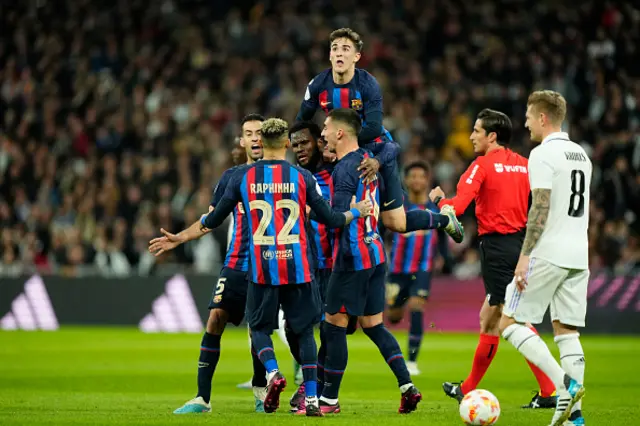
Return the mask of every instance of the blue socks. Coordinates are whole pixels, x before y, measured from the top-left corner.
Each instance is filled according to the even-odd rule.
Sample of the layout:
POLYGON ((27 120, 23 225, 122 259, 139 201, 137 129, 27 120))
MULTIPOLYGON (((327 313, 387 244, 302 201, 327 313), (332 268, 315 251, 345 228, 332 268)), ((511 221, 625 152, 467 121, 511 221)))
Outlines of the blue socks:
POLYGON ((420 349, 423 336, 423 311, 411 311, 410 316, 410 326, 408 340, 408 348, 409 346, 408 355, 409 361, 416 362, 418 354, 420 349))
POLYGON ((406 228, 405 232, 412 232, 420 230, 444 228, 449 224, 449 217, 441 214, 432 212, 428 210, 413 210, 406 213, 406 228))
POLYGON ((317 355, 318 353, 316 344, 313 333, 313 328, 309 327, 300 334, 296 336, 299 344, 299 358, 304 380, 306 397, 308 398, 317 397, 317 355))
POLYGON ((269 373, 279 369, 275 356, 271 336, 263 332, 255 330, 251 330, 252 336, 252 345, 258 357, 264 366, 268 374, 269 373))
POLYGON ((346 333, 347 329, 344 327, 339 327, 326 322, 322 324, 325 330, 325 335, 327 343, 327 351, 324 369, 324 378, 325 382, 322 393, 322 397, 328 399, 338 399, 339 389, 347 364, 348 358, 348 354, 346 333))
POLYGON ((252 382, 252 386, 257 387, 267 387, 266 370, 262 362, 258 357, 252 342, 251 354, 252 352, 253 375, 252 382))
POLYGON ((202 339, 198 367, 198 373, 197 377, 198 391, 197 395, 203 398, 205 402, 209 403, 211 395, 212 379, 218 362, 220 357, 220 345, 221 335, 213 335, 205 332, 202 339))
POLYGON ((324 323, 321 323, 320 327, 320 347, 318 352, 317 371, 317 389, 318 395, 322 395, 324 384, 324 366, 326 359, 326 339, 324 327, 324 323))
POLYGON ((398 385, 402 386, 411 382, 410 376, 403 356, 397 341, 393 335, 381 324, 376 326, 368 328, 363 328, 364 333, 373 341, 388 364, 396 377, 398 381, 398 385))

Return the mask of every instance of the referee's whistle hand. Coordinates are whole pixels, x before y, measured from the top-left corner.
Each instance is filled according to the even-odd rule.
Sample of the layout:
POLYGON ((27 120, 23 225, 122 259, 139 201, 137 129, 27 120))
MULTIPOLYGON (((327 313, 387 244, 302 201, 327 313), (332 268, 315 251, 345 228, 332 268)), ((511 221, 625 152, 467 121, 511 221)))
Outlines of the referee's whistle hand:
POLYGON ((440 198, 441 199, 446 198, 444 193, 442 189, 438 186, 430 191, 429 196, 429 197, 432 202, 436 202, 436 199, 440 198))

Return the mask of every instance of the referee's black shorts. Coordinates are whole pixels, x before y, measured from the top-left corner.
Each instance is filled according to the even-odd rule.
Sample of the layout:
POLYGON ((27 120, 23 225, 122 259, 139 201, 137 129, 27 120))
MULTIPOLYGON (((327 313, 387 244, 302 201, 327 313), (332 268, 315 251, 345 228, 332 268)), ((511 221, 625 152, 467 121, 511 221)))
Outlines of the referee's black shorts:
POLYGON ((506 288, 511 282, 514 276, 514 272, 518 262, 521 249, 525 234, 525 229, 512 234, 486 234, 480 237, 480 254, 483 282, 484 280, 485 292, 490 306, 497 306, 505 303, 505 296, 506 288))

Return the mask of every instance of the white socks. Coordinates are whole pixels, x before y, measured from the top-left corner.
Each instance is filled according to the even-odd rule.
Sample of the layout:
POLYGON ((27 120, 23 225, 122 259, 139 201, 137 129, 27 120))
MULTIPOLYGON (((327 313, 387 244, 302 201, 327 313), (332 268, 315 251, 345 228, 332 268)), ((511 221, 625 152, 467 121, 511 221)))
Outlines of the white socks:
POLYGON ((400 386, 400 392, 403 394, 412 387, 415 386, 411 382, 404 385, 400 386))
POLYGON ((333 399, 327 398, 323 396, 321 396, 319 400, 324 402, 327 404, 331 405, 335 405, 338 403, 338 399, 333 399))
POLYGON ((553 382, 557 389, 564 389, 564 380, 565 372, 555 359, 542 339, 527 327, 519 324, 512 324, 504 330, 503 337, 509 342, 526 358, 541 369, 553 382))
MULTIPOLYGON (((580 334, 576 332, 576 333, 560 335, 555 337, 554 339, 559 348, 562 368, 568 375, 579 383, 584 384, 585 363, 584 352, 579 339, 580 334)), ((572 412, 579 410, 581 410, 581 401, 580 401, 574 405, 572 412)))

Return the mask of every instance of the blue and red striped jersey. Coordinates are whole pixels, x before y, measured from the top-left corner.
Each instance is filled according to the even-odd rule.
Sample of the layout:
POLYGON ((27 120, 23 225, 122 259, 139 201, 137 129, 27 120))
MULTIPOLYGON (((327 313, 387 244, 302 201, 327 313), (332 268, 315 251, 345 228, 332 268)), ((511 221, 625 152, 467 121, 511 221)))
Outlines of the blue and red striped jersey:
POLYGON ((384 262, 385 256, 382 239, 378 230, 378 222, 380 195, 379 185, 380 179, 366 185, 359 177, 360 173, 357 169, 363 159, 372 156, 369 152, 361 148, 344 156, 336 165, 333 172, 334 192, 333 205, 335 211, 349 211, 353 196, 357 203, 369 196, 374 206, 374 214, 363 219, 358 219, 341 229, 335 230, 334 255, 334 271, 356 271, 372 268, 384 262))
MULTIPOLYGON (((433 259, 436 253, 437 233, 432 230, 423 230, 402 234, 398 233, 394 233, 393 242, 391 253, 390 272, 396 274, 413 274, 419 272, 426 272, 431 271, 433 259)), ((428 209, 435 212, 439 211, 438 207, 430 201, 426 204, 412 204, 405 200, 405 211, 420 210, 428 209)))
MULTIPOLYGON (((334 230, 321 223, 315 221, 311 221, 311 225, 314 232, 314 240, 316 248, 317 269, 329 269, 333 267, 333 240, 335 236, 334 230)), ((313 174, 320 187, 323 198, 332 204, 334 187, 332 173, 334 168, 333 164, 329 163, 324 165, 321 169, 313 174)))
POLYGON ((285 160, 262 160, 246 167, 242 171, 233 174, 222 197, 215 210, 202 219, 201 224, 207 228, 213 229, 221 224, 228 213, 241 201, 246 213, 246 218, 250 235, 249 249, 250 267, 250 278, 254 283, 272 285, 299 284, 311 282, 313 278, 313 242, 308 233, 306 225, 307 221, 306 207, 308 204, 316 214, 319 221, 333 228, 345 226, 346 217, 343 213, 333 212, 328 202, 323 199, 319 185, 310 172, 292 165, 285 160))
POLYGON ((382 92, 378 82, 370 73, 363 69, 356 68, 353 79, 345 84, 336 84, 333 79, 332 70, 329 68, 312 79, 307 88, 296 121, 311 120, 315 114, 316 110, 320 109, 327 114, 333 109, 344 108, 351 108, 358 112, 362 120, 362 130, 358 136, 360 146, 374 153, 379 160, 383 164, 396 159, 399 152, 399 148, 388 131, 383 127, 383 101, 382 92))
MULTIPOLYGON (((236 270, 246 272, 249 268, 249 230, 242 204, 239 201, 233 211, 234 224, 229 246, 224 262, 224 266, 236 270)), ((215 208, 225 192, 228 184, 233 174, 247 167, 247 165, 239 165, 226 170, 222 175, 219 182, 214 188, 211 202, 211 206, 215 208)))

